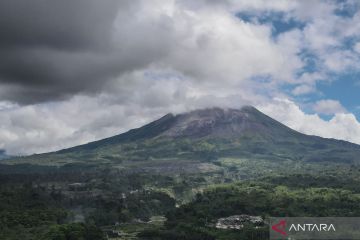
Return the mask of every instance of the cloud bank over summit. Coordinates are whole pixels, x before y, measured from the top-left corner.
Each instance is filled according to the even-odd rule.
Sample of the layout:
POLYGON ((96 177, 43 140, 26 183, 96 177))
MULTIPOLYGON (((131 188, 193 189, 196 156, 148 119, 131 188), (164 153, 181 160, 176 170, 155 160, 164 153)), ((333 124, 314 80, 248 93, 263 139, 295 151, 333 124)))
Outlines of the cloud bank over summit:
POLYGON ((239 108, 243 105, 254 105, 267 114, 301 132, 328 137, 334 137, 360 143, 360 123, 356 120, 359 103, 347 89, 356 89, 359 76, 360 10, 358 1, 233 1, 143 0, 120 1, 110 0, 67 0, 55 2, 40 0, 5 0, 0 3, 0 147, 12 154, 31 154, 64 148, 113 135, 148 122, 169 112, 179 112, 211 106, 239 108))

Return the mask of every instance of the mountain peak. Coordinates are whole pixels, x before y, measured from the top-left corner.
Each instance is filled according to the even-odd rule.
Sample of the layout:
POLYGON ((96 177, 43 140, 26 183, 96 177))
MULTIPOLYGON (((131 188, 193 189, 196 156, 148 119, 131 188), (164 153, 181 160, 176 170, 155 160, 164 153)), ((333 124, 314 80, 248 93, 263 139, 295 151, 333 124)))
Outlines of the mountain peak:
POLYGON ((253 133, 269 131, 268 127, 271 125, 280 125, 275 121, 263 114, 255 108, 251 106, 245 106, 240 109, 224 108, 218 108, 218 107, 196 110, 186 113, 181 114, 174 116, 175 120, 171 127, 161 134, 161 136, 174 137, 203 137, 207 136, 220 137, 234 137, 253 133))
POLYGON ((139 128, 130 130, 125 133, 86 144, 58 151, 61 153, 83 149, 92 149, 108 145, 117 144, 123 142, 135 141, 141 139, 148 139, 161 137, 178 138, 201 138, 205 137, 216 138, 232 138, 244 136, 249 136, 260 135, 268 137, 279 136, 279 128, 284 136, 289 132, 294 131, 267 116, 259 111, 255 107, 249 106, 244 106, 240 109, 224 108, 215 107, 195 110, 175 115, 171 113, 167 114, 160 118, 150 123, 139 128))

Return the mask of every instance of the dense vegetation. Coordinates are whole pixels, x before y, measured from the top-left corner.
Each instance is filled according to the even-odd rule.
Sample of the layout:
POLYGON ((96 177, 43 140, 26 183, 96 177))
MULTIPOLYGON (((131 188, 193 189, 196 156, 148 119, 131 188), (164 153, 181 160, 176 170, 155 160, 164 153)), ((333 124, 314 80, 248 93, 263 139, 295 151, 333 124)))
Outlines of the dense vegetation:
POLYGON ((356 166, 332 169, 328 168, 315 174, 299 173, 286 175, 273 173, 263 177, 259 176, 253 180, 245 180, 228 184, 225 179, 231 176, 229 172, 222 172, 227 177, 217 177, 208 173, 189 175, 178 174, 171 176, 129 172, 105 168, 80 168, 67 166, 68 170, 46 171, 31 174, 17 173, 2 174, 0 186, 0 239, 23 239, 58 240, 77 239, 92 240, 105 238, 109 228, 129 232, 134 231, 139 239, 261 239, 267 239, 268 233, 267 227, 254 229, 250 225, 241 230, 221 230, 214 227, 217 219, 234 215, 245 214, 266 218, 270 216, 360 216, 360 190, 358 184, 359 170, 356 166), (150 224, 152 216, 167 216, 164 225, 150 224), (174 207, 176 202, 183 204, 178 208, 174 207), (185 196, 188 200, 178 201, 185 196))
POLYGON ((14 240, 16 239, 39 240, 60 240, 75 239, 98 240, 104 239, 104 236, 100 229, 94 225, 87 224, 73 223, 65 224, 70 213, 59 203, 59 195, 53 192, 49 193, 43 189, 35 188, 28 184, 6 184, 2 183, 0 186, 0 239, 14 240))
MULTIPOLYGON (((235 230, 222 230, 213 228, 218 218, 240 214, 245 214, 257 216, 261 216, 265 219, 271 216, 312 216, 316 217, 337 216, 346 216, 351 217, 360 216, 360 196, 359 192, 347 190, 339 188, 319 187, 304 187, 301 182, 297 185, 292 182, 290 183, 291 187, 283 185, 278 185, 261 182, 242 182, 244 183, 231 184, 211 187, 202 194, 198 194, 194 200, 167 214, 168 219, 164 229, 149 230, 145 231, 140 235, 148 239, 229 239, 268 239, 268 231, 267 227, 257 229, 249 227, 241 231, 235 230)), ((300 179, 305 176, 289 176, 290 179, 300 179)), ((275 177, 274 181, 278 181, 275 177)))
POLYGON ((65 172, 63 168, 58 170, 42 170, 37 173, 24 174, 22 168, 19 173, 12 172, 0 174, 0 239, 13 240, 17 239, 64 240, 101 240, 106 236, 100 228, 106 226, 115 226, 115 224, 137 221, 148 221, 153 215, 164 215, 169 211, 175 208, 175 200, 166 193, 157 189, 149 190, 145 189, 145 185, 155 181, 159 187, 172 182, 168 177, 160 176, 156 177, 139 174, 128 174, 104 168, 86 169, 82 170, 77 167, 68 168, 65 172))

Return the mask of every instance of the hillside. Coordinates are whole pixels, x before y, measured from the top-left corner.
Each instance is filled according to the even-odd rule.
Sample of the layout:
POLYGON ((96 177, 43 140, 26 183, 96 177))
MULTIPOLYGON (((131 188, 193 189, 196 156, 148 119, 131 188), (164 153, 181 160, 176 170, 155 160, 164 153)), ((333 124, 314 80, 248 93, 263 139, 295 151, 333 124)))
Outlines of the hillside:
POLYGON ((267 116, 253 107, 247 106, 240 109, 222 109, 218 108, 204 109, 176 115, 168 114, 163 117, 144 126, 112 137, 52 153, 41 154, 8 160, 1 162, 8 164, 32 164, 50 166, 63 166, 67 164, 105 164, 120 167, 142 167, 149 164, 154 168, 158 165, 170 164, 173 169, 183 166, 173 159, 184 161, 185 166, 200 162, 213 164, 217 160, 226 158, 237 159, 257 159, 270 162, 287 161, 293 161, 297 163, 319 163, 323 162, 345 164, 359 164, 360 146, 343 141, 306 135, 295 131, 267 116))

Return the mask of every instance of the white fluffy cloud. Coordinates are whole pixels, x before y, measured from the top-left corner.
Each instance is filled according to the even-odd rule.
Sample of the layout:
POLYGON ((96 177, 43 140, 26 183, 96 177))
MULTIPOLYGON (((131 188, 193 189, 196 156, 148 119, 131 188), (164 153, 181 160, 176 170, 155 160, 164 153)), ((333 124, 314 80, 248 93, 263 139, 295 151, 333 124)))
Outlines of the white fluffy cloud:
POLYGON ((360 42, 357 42, 354 46, 354 50, 358 53, 360 54, 360 42))
POLYGON ((170 68, 180 72, 187 77, 205 84, 217 84, 218 80, 229 85, 240 85, 254 76, 271 76, 274 81, 289 81, 293 76, 294 71, 302 67, 302 63, 296 54, 298 46, 293 46, 295 33, 283 37, 276 43, 271 35, 271 26, 252 23, 243 21, 224 8, 214 7, 210 4, 195 7, 182 1, 140 1, 133 12, 125 14, 120 14, 115 23, 115 29, 114 40, 126 55, 152 55, 151 65, 166 68, 170 68))
POLYGON ((302 95, 314 92, 315 91, 315 87, 312 85, 303 84, 301 85, 300 85, 296 87, 292 90, 292 93, 295 95, 302 95))
POLYGON ((300 107, 293 102, 287 99, 274 99, 273 102, 259 106, 260 110, 277 120, 290 127, 305 134, 321 136, 322 137, 340 139, 360 144, 360 124, 352 113, 337 113, 328 121, 322 119, 316 114, 307 114, 302 111, 300 107))
POLYGON ((318 113, 320 114, 324 114, 329 115, 340 113, 346 113, 346 109, 343 107, 339 101, 328 99, 324 100, 321 100, 316 102, 313 106, 313 110, 318 113))

